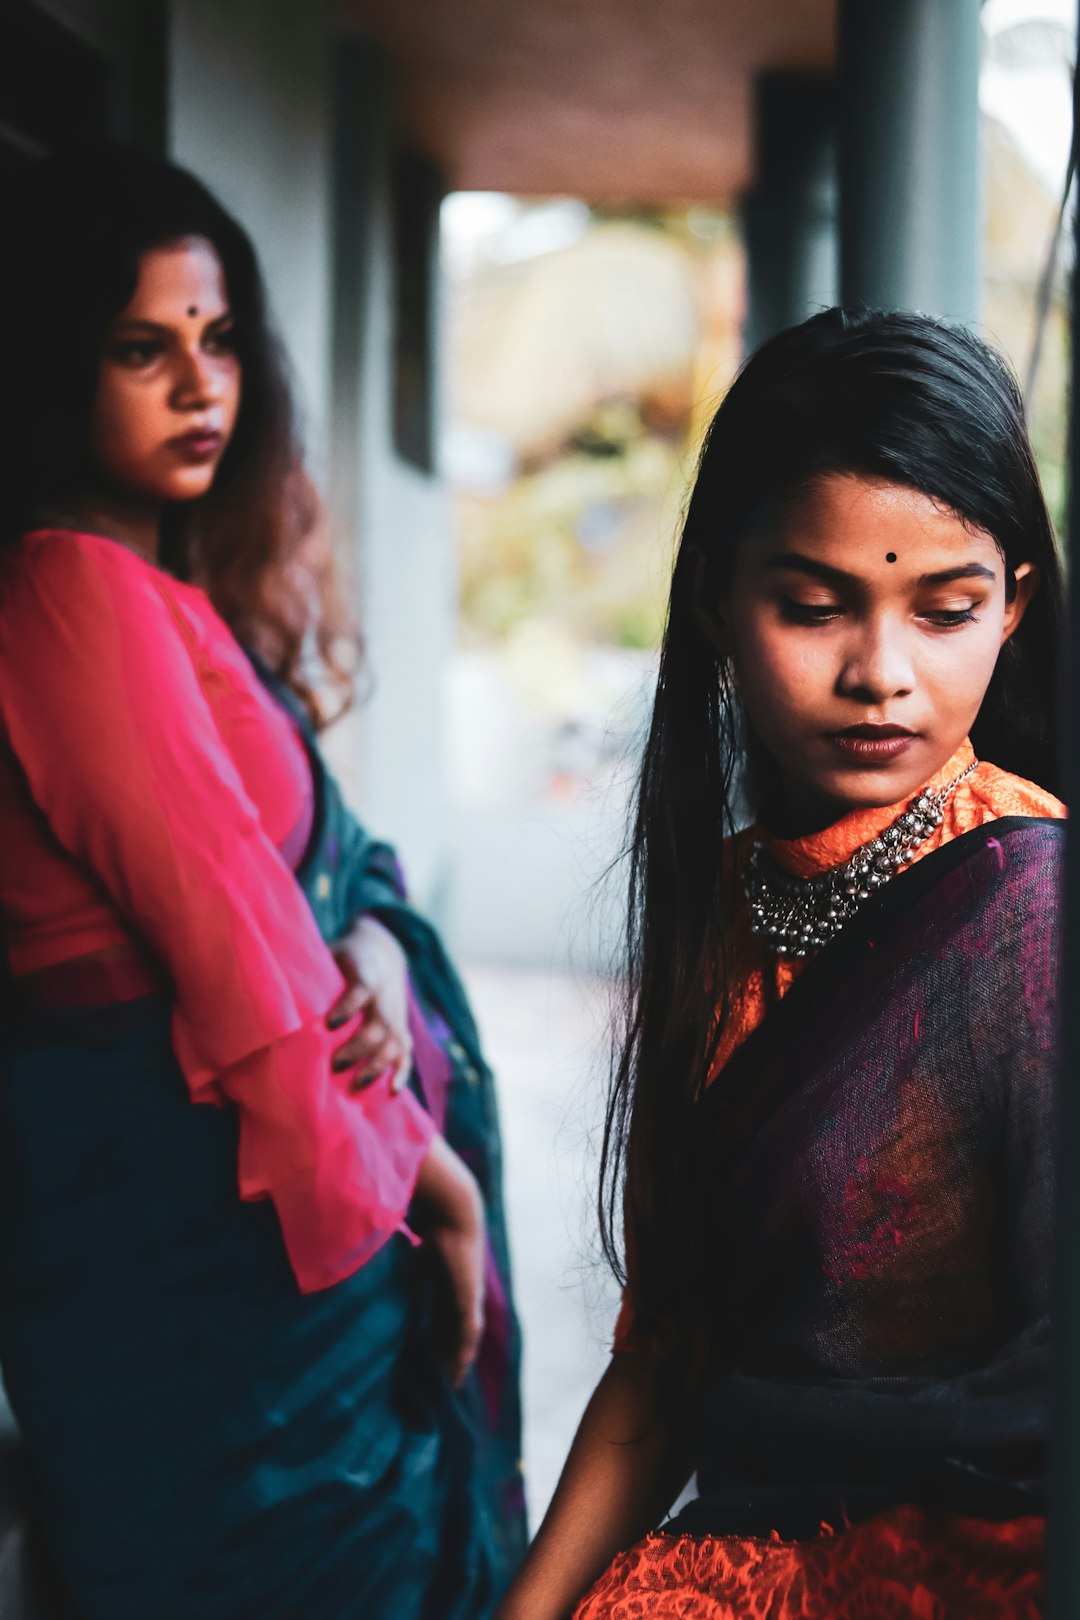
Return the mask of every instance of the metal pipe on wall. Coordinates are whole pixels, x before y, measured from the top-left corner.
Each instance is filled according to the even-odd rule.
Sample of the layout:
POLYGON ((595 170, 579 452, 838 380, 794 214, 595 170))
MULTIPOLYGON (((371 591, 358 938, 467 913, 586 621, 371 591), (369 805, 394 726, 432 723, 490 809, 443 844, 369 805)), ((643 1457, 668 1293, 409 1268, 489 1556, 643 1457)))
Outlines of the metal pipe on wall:
MULTIPOLYGON (((1056 1345, 1052 1436, 1048 1574, 1048 1613, 1052 1620, 1075 1620, 1080 1613, 1080 1472, 1080 1176, 1077 1165, 1080 1134, 1080 1003, 1067 987, 1080 982, 1080 851, 1071 835, 1066 863, 1062 1059, 1057 1098, 1057 1168, 1056 1345)), ((1075 265, 1080 264, 1080 209, 1073 220, 1076 255, 1071 285, 1071 378, 1068 449, 1068 554, 1071 559, 1069 629, 1065 722, 1067 797, 1070 806, 1080 804, 1080 595, 1080 575, 1075 562, 1080 556, 1080 344, 1077 340, 1080 291, 1075 265)), ((1075 152, 1080 95, 1074 74, 1073 143, 1075 152)))

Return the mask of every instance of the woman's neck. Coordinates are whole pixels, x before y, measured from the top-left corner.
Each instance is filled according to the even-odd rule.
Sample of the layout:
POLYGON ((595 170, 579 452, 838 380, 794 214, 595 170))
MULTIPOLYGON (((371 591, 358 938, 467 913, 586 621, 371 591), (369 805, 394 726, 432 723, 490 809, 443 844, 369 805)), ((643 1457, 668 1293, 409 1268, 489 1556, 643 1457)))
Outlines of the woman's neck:
POLYGON ((761 803, 757 819, 776 837, 786 840, 802 838, 818 833, 837 823, 852 810, 850 806, 838 805, 834 802, 780 792, 775 792, 761 803))
MULTIPOLYGON (((810 795, 782 781, 776 772, 760 785, 767 789, 755 795, 758 825, 772 838, 788 843, 815 838, 831 829, 853 824, 879 822, 882 829, 922 793, 951 789, 977 762, 969 739, 965 738, 958 748, 927 778, 885 805, 876 800, 866 804, 836 801, 810 795)), ((877 836, 876 831, 865 836, 877 836)))
POLYGON ((750 801, 756 808, 756 819, 776 837, 787 840, 813 835, 833 825, 851 811, 851 807, 839 804, 823 795, 814 795, 785 781, 778 769, 759 747, 753 747, 748 754, 750 801))
POLYGON ((37 516, 43 526, 59 526, 105 536, 137 552, 154 564, 159 560, 162 512, 160 503, 144 502, 105 492, 88 490, 75 492, 65 499, 43 503, 37 516))

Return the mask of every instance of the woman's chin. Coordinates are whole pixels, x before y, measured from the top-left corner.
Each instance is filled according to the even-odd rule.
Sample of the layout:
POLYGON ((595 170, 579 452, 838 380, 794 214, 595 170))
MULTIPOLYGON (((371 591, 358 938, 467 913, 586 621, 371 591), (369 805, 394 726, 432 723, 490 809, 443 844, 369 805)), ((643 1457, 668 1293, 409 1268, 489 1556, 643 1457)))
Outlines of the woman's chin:
POLYGON ((125 468, 118 471, 109 470, 111 475, 104 486, 112 496, 130 504, 154 509, 172 504, 189 503, 204 497, 213 485, 216 466, 184 469, 162 475, 157 472, 125 468))
POLYGON ((788 801, 790 813, 805 822, 807 830, 819 829, 851 813, 888 808, 914 797, 940 766, 907 759, 903 764, 867 766, 846 769, 836 768, 806 773, 801 781, 789 780, 788 801))
POLYGON ((164 503, 183 503, 198 500, 207 494, 213 484, 217 469, 216 465, 187 470, 161 482, 158 498, 164 503))

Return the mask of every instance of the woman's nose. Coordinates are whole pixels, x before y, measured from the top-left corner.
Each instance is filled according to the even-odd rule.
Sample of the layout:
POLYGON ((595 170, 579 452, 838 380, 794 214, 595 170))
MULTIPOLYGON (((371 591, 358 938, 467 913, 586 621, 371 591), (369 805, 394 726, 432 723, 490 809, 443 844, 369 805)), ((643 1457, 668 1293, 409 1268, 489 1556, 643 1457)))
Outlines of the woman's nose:
POLYGON ((892 698, 909 694, 915 687, 915 675, 902 627, 884 620, 877 620, 863 625, 846 649, 838 684, 841 694, 869 703, 880 704, 892 698))
POLYGON ((213 403, 217 396, 216 372, 210 357, 198 349, 183 349, 178 356, 173 392, 175 402, 182 408, 198 408, 213 403))

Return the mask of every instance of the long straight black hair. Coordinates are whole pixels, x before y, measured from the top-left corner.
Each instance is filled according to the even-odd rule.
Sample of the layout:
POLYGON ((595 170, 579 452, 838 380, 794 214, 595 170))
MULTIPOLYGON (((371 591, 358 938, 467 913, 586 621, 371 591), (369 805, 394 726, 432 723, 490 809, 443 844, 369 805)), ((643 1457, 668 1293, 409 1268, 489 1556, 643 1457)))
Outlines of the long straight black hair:
POLYGON ((791 508, 809 482, 838 471, 888 480, 928 495, 995 539, 1005 560, 1007 583, 1023 561, 1039 569, 1039 587, 1019 628, 1003 649, 971 735, 978 756, 1059 792, 1058 709, 1065 598, 1061 562, 1026 429, 1020 389, 1002 357, 964 328, 914 314, 832 309, 773 338, 749 360, 719 407, 706 435, 675 566, 654 707, 642 766, 629 857, 625 1020, 612 1074, 602 1148, 599 1208, 604 1253, 622 1281, 630 1270, 637 1322, 674 1327, 685 1347, 693 1334, 704 1261, 693 1246, 699 1193, 692 1170, 695 1108, 708 1080, 727 1010, 725 838, 735 831, 750 736, 732 677, 707 630, 708 612, 726 593, 739 543, 755 525, 791 508))

